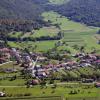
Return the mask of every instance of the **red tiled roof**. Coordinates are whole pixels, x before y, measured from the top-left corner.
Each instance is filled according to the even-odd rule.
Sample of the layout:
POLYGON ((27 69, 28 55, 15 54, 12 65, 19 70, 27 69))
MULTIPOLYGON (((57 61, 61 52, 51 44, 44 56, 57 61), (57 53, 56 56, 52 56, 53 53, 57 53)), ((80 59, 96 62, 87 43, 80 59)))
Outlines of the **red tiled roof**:
POLYGON ((6 61, 5 60, 4 58, 0 58, 0 60, 6 61))
POLYGON ((6 48, 1 48, 3 49, 0 49, 1 52, 10 52, 10 49, 6 48))
POLYGON ((100 63, 100 60, 98 60, 94 62, 99 63, 100 63))

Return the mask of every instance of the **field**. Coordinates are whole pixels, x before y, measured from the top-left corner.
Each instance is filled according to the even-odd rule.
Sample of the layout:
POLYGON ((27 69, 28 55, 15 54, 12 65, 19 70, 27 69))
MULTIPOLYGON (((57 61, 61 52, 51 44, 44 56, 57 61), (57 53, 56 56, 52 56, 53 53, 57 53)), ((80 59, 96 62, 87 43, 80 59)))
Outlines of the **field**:
MULTIPOLYGON (((78 100, 76 99, 83 100, 84 98, 88 98, 86 100, 91 98, 91 100, 94 100, 94 98, 99 98, 99 95, 98 95, 100 92, 100 90, 96 88, 95 88, 90 84, 91 85, 86 85, 72 84, 73 85, 69 84, 65 83, 67 84, 60 85, 58 86, 54 89, 53 90, 52 86, 48 86, 48 87, 41 88, 41 86, 35 86, 31 88, 21 87, 16 87, 10 86, 12 87, 5 87, 7 86, 3 87, 4 86, 0 87, 0 91, 2 91, 4 88, 4 90, 7 94, 8 96, 15 97, 23 97, 27 94, 31 95, 33 97, 40 97, 55 96, 61 96, 65 98, 68 98, 68 100, 78 100), (76 91, 76 94, 69 94, 73 91, 76 91)), ((98 100, 100 99, 95 99, 98 100)), ((38 100, 37 98, 36 100, 38 100)), ((45 100, 44 98, 43 100, 45 100)), ((49 100, 48 98, 47 100, 49 100)))
POLYGON ((60 15, 55 12, 50 11, 52 12, 47 12, 43 13, 44 20, 46 21, 50 20, 52 23, 53 24, 58 24, 60 26, 60 30, 64 33, 64 37, 62 38, 62 42, 63 41, 70 45, 70 46, 77 45, 81 46, 85 46, 86 50, 87 51, 89 52, 93 48, 99 49, 100 47, 99 43, 98 45, 97 42, 98 41, 95 37, 95 35, 99 28, 94 27, 90 27, 86 26, 86 25, 71 21, 65 17, 60 15))
POLYGON ((56 40, 54 41, 42 41, 38 42, 40 41, 34 42, 30 41, 22 42, 8 42, 8 44, 12 47, 17 47, 21 49, 28 48, 29 48, 30 52, 31 51, 44 52, 50 49, 52 49, 57 41, 56 40))
MULTIPOLYGON (((83 46, 85 47, 85 51, 88 52, 90 52, 94 50, 95 48, 98 52, 96 53, 100 53, 100 45, 97 43, 99 39, 97 38, 100 37, 96 35, 96 34, 99 29, 98 27, 87 26, 83 24, 75 22, 70 20, 66 17, 62 16, 59 14, 55 12, 51 11, 47 12, 44 12, 42 15, 43 18, 44 16, 44 20, 47 21, 49 20, 50 21, 52 25, 49 27, 45 27, 41 28, 38 30, 33 30, 31 34, 31 32, 27 33, 24 34, 20 32, 14 33, 9 33, 10 37, 12 37, 19 38, 17 37, 26 38, 28 37, 33 38, 47 37, 46 36, 52 37, 57 36, 57 33, 62 32, 63 34, 63 38, 59 41, 65 42, 66 45, 60 46, 56 49, 59 51, 60 50, 69 50, 73 53, 77 52, 79 51, 72 47, 76 45, 79 46, 77 47, 83 46)), ((53 40, 48 41, 40 41, 40 42, 38 41, 34 42, 30 41, 20 42, 13 42, 9 41, 8 44, 12 47, 17 47, 22 49, 27 48, 29 48, 30 51, 44 52, 48 51, 48 50, 53 48, 57 42, 57 40, 53 40)))
MULTIPOLYGON (((14 34, 11 33, 10 36, 13 37, 17 37, 21 36, 21 38, 28 37, 38 38, 44 36, 48 36, 52 37, 56 36, 59 31, 65 34, 62 35, 64 35, 62 39, 61 40, 61 41, 66 43, 67 45, 67 46, 65 45, 58 47, 58 50, 71 50, 72 53, 74 53, 78 51, 72 47, 75 45, 76 45, 80 47, 81 46, 85 46, 85 50, 86 52, 90 52, 95 49, 97 49, 98 52, 96 53, 100 53, 100 45, 96 42, 98 42, 98 38, 96 37, 100 37, 96 35, 96 31, 97 32, 99 28, 97 27, 87 26, 83 24, 75 22, 72 21, 63 16, 62 16, 59 14, 55 12, 51 11, 47 12, 46 12, 41 15, 43 16, 45 21, 51 21, 52 25, 53 26, 48 27, 44 27, 38 30, 36 30, 31 33, 27 33, 23 35, 22 34, 21 32, 14 34), (55 26, 56 25, 58 26, 55 26)), ((27 48, 29 48, 30 51, 44 52, 48 50, 53 48, 57 42, 57 40, 53 40, 55 41, 48 41, 34 42, 30 41, 22 42, 8 42, 8 44, 12 47, 17 47, 22 49, 27 48)))
MULTIPOLYGON (((7 98, 7 99, 8 100, 52 100, 50 99, 55 100, 62 100, 61 97, 57 96, 59 97, 55 97, 51 96, 53 97, 49 96, 51 97, 30 97, 24 98, 26 97, 20 98, 7 98)), ((6 99, 1 99, 2 100, 6 100, 6 99)))
MULTIPOLYGON (((17 79, 11 81, 10 78, 7 78, 0 80, 0 91, 5 91, 5 93, 6 93, 8 97, 15 97, 13 98, 15 99, 11 98, 6 100, 18 100, 16 99, 15 98, 22 98, 22 97, 25 99, 17 99, 20 100, 32 100, 33 98, 27 99, 29 97, 25 95, 29 95, 35 98, 33 100, 51 100, 51 98, 49 99, 48 96, 60 96, 53 99, 52 97, 52 100, 64 100, 60 98, 66 98, 68 100, 84 100, 82 99, 89 100, 99 100, 100 96, 99 97, 100 90, 99 88, 95 88, 93 83, 88 83, 72 82, 63 82, 57 81, 59 80, 55 81, 55 85, 56 83, 57 85, 54 89, 53 85, 48 84, 45 86, 38 85, 28 88, 25 86, 26 80, 21 78, 20 76, 20 72, 16 72, 18 73, 0 73, 0 78, 3 77, 11 76, 15 76, 16 74, 17 78, 17 79), (42 97, 46 97, 47 97, 46 99, 42 97), (41 97, 42 98, 38 98, 39 97, 41 97), (36 99, 35 96, 36 97, 37 97, 36 99)), ((70 77, 80 77, 80 75, 87 75, 100 74, 100 69, 96 70, 94 70, 94 69, 90 67, 86 67, 86 68, 75 69, 71 71, 68 71, 62 70, 57 74, 61 76, 62 74, 65 75, 67 76, 65 77, 69 77, 70 74, 70 77)), ((0 68, 13 68, 13 64, 14 64, 12 61, 11 63, 0 66, 0 68)), ((14 66, 19 69, 21 68, 18 66, 14 66)), ((60 77, 58 76, 56 75, 56 77, 60 77)), ((0 100, 2 100, 1 98, 0 100)))
MULTIPOLYGON (((43 28, 39 30, 35 31, 35 33, 30 35, 29 33, 21 37, 26 37, 30 36, 35 37, 48 36, 48 35, 53 37, 54 36, 60 31, 63 33, 64 33, 64 37, 59 41, 64 42, 66 43, 61 46, 57 47, 57 51, 66 50, 68 50, 72 52, 70 53, 75 53, 79 51, 72 47, 76 44, 79 48, 81 46, 85 46, 85 50, 86 52, 90 52, 95 49, 99 50, 98 51, 97 53, 100 53, 100 45, 98 44, 97 43, 99 36, 95 34, 97 32, 99 28, 95 27, 90 27, 83 24, 78 23, 71 21, 65 17, 60 15, 55 12, 53 12, 49 11, 51 12, 46 12, 41 15, 43 16, 45 21, 51 20, 52 26, 48 28, 46 27, 43 28), (58 23, 59 27, 56 26, 58 23)), ((49 96, 60 96, 66 98, 66 100, 98 100, 100 99, 99 92, 100 94, 100 90, 98 87, 98 89, 93 86, 93 84, 81 84, 77 82, 75 83, 69 83, 65 82, 64 84, 62 83, 59 84, 55 89, 50 85, 46 86, 48 87, 41 88, 41 86, 35 86, 31 88, 27 88, 24 86, 25 82, 25 80, 17 79, 14 81, 10 82, 8 78, 8 80, 0 81, 0 85, 1 85, 0 89, 1 91, 4 87, 7 94, 10 95, 12 94, 12 96, 17 97, 20 95, 23 96, 26 94, 31 94, 31 96, 38 96, 42 97, 49 96), (75 94, 69 94, 73 91, 77 93, 75 94), (11 87, 12 85, 12 84, 16 87, 11 87), (9 87, 5 87, 8 85, 9 85, 9 87), (23 87, 18 87, 18 86, 22 86, 23 87), (14 91, 15 90, 17 91, 14 91)), ((18 47, 22 49, 27 48, 31 49, 30 50, 30 51, 41 52, 46 52, 46 51, 55 47, 55 43, 59 42, 56 40, 53 41, 38 41, 34 42, 30 41, 22 42, 8 42, 11 47, 18 47)), ((94 68, 90 67, 86 67, 88 68, 73 69, 75 70, 68 71, 64 70, 60 70, 59 73, 55 73, 56 77, 61 77, 59 76, 64 75, 68 78, 70 74, 70 77, 76 78, 80 78, 81 75, 90 76, 95 75, 93 74, 100 75, 100 69, 94 70, 94 68)), ((43 100, 41 99, 35 99, 38 100, 43 100)), ((45 100, 50 100, 48 99, 42 99, 45 100)), ((1 73, 0 75, 2 76, 3 74, 1 73)), ((16 36, 18 37, 17 33, 16 36)), ((59 98, 56 99, 60 100, 59 98)), ((18 73, 17 73, 18 75, 20 74, 18 73)), ((7 67, 6 65, 5 67, 7 67)), ((55 98, 54 100, 56 100, 55 98)))
POLYGON ((31 34, 31 32, 28 32, 24 34, 22 32, 18 32, 12 33, 12 31, 9 35, 9 37, 14 38, 20 38, 18 37, 25 38, 30 37, 37 38, 45 36, 49 36, 52 37, 56 36, 59 31, 59 29, 54 26, 50 26, 52 27, 45 27, 41 28, 38 30, 33 30, 31 34))

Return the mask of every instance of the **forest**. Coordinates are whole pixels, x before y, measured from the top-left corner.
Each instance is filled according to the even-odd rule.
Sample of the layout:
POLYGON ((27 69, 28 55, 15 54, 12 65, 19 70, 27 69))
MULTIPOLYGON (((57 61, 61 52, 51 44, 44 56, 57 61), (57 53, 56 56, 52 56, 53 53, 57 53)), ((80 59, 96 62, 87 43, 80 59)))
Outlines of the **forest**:
MULTIPOLYGON (((45 23, 46 24, 48 23, 44 22, 42 17, 41 16, 42 13, 46 11, 50 11, 52 10, 59 13, 64 16, 65 16, 71 20, 75 20, 73 21, 84 23, 90 26, 100 26, 100 8, 99 3, 100 5, 100 0, 71 0, 68 2, 63 3, 65 4, 58 5, 54 5, 49 3, 49 0, 16 0, 1 0, 0 3, 0 30, 3 31, 1 30, 6 31, 4 30, 5 28, 7 32, 12 31, 23 31, 25 32, 42 27, 45 23)), ((68 0, 64 0, 66 1, 68 0)))
POLYGON ((68 2, 55 8, 55 12, 56 11, 63 15, 68 17, 68 18, 77 22, 85 23, 86 24, 90 26, 100 26, 100 16, 99 18, 100 14, 100 0, 70 0, 70 2, 68 2))

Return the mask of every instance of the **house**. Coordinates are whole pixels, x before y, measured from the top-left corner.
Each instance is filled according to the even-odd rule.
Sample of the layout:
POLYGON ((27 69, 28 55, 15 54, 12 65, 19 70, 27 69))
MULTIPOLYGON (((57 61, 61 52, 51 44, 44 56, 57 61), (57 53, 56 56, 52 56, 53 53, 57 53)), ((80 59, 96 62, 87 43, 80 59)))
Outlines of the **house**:
POLYGON ((39 57, 38 60, 39 62, 43 62, 48 60, 47 57, 39 57))
POLYGON ((94 79, 83 79, 82 82, 85 83, 93 83, 94 81, 94 79))
POLYGON ((1 48, 0 51, 0 63, 2 63, 10 60, 11 56, 10 53, 10 49, 6 48, 1 48))
POLYGON ((0 58, 0 64, 4 63, 5 61, 6 63, 6 59, 2 58, 0 58))
POLYGON ((40 83, 39 80, 32 80, 32 85, 38 85, 40 83))
POLYGON ((100 65, 100 60, 96 60, 95 63, 96 65, 100 65))
POLYGON ((0 92, 0 97, 4 97, 5 95, 5 93, 4 92, 0 92))
POLYGON ((33 80, 29 80, 27 83, 27 84, 32 85, 36 85, 40 84, 39 80, 35 79, 33 80))
POLYGON ((100 83, 98 81, 95 85, 96 88, 100 88, 100 83))

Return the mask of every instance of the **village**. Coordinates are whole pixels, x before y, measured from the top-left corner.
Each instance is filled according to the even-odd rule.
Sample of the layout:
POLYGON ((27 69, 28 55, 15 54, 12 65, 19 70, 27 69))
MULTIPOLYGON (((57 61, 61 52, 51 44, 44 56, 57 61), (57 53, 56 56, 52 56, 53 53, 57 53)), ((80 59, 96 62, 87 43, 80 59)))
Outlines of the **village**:
MULTIPOLYGON (((86 54, 82 52, 83 53, 79 53, 72 55, 71 55, 73 59, 64 60, 60 61, 57 60, 56 64, 49 63, 51 59, 49 59, 41 53, 37 53, 27 52, 27 49, 26 51, 22 51, 18 49, 12 48, 8 49, 10 48, 1 48, 0 51, 0 61, 1 65, 7 63, 12 62, 16 62, 17 65, 21 65, 19 66, 23 68, 22 69, 26 71, 27 74, 28 72, 31 76, 36 78, 37 79, 41 79, 50 77, 51 72, 59 72, 61 69, 66 70, 70 71, 68 70, 78 69, 84 67, 93 67, 95 69, 100 67, 100 55, 95 54, 91 54, 87 53, 86 54), (44 62, 48 62, 47 64, 44 62)), ((18 71, 15 68, 11 69, 7 68, 6 70, 5 68, 5 72, 9 72, 18 71)))
MULTIPOLYGON (((47 90, 50 86, 53 89, 51 93, 51 94, 54 93, 58 85, 59 88, 59 85, 65 86, 67 83, 67 85, 71 85, 71 84, 76 87, 76 83, 79 87, 81 83, 83 88, 84 84, 86 87, 90 87, 88 86, 89 84, 91 89, 91 87, 95 87, 92 89, 99 88, 100 88, 100 75, 99 71, 100 67, 100 55, 93 52, 91 53, 80 52, 73 54, 67 51, 61 52, 61 54, 60 55, 62 56, 61 60, 59 55, 58 55, 55 57, 54 51, 48 52, 50 53, 32 52, 28 51, 28 49, 22 50, 17 48, 13 48, 3 47, 1 48, 0 49, 0 85, 2 89, 0 91, 0 97, 8 97, 11 95, 13 95, 13 93, 9 94, 8 90, 7 88, 5 92, 5 87, 9 87, 9 89, 13 87, 22 88, 20 87, 26 88, 30 88, 30 89, 35 86, 36 89, 39 85, 41 90, 41 88, 45 88, 43 89, 47 88, 47 90)), ((69 91, 69 95, 78 93, 74 89, 73 92, 69 91)), ((27 93, 22 95, 26 96, 30 96, 31 94, 29 93, 27 93)), ((46 93, 44 92, 44 90, 42 94, 46 93)))

